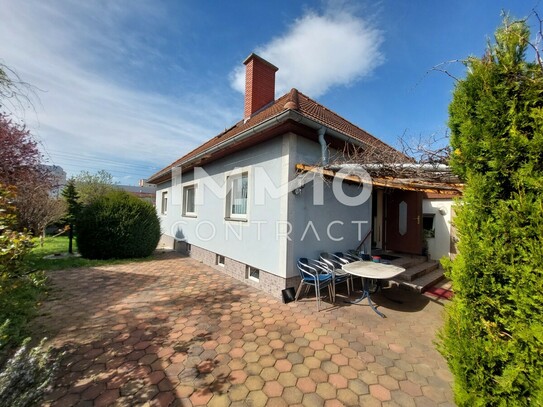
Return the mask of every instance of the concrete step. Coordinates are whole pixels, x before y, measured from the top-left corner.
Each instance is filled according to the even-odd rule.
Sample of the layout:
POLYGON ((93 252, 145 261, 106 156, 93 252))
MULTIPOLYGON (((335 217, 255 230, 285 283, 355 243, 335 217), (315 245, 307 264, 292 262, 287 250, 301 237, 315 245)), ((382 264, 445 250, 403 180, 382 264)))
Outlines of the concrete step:
POLYGON ((399 280, 410 282, 430 273, 440 267, 438 261, 424 261, 426 262, 419 263, 409 267, 401 266, 407 269, 406 270, 396 278, 399 280))
POLYGON ((396 279, 395 282, 399 284, 400 287, 408 290, 417 292, 422 293, 426 291, 430 287, 436 285, 440 281, 445 278, 443 269, 437 268, 432 271, 417 278, 411 281, 407 281, 396 279))
POLYGON ((427 257, 423 256, 403 256, 399 258, 391 261, 390 260, 390 264, 401 267, 405 268, 406 270, 410 268, 418 265, 423 263, 427 261, 427 257))

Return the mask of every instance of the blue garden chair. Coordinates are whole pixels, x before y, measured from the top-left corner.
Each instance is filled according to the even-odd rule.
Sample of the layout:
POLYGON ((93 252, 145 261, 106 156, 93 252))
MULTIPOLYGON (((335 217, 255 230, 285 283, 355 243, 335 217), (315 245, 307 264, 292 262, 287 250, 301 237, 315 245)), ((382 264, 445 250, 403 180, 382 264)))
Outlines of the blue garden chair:
POLYGON ((343 272, 342 266, 350 262, 334 254, 326 252, 322 252, 320 256, 321 261, 325 263, 332 271, 334 276, 334 301, 335 299, 336 289, 336 285, 346 283, 348 295, 350 295, 351 291, 352 283, 352 276, 344 271, 343 272))
POLYGON ((297 301, 301 293, 302 287, 306 286, 306 290, 310 287, 314 287, 317 301, 317 311, 320 311, 320 298, 322 289, 328 287, 330 297, 333 301, 334 295, 332 290, 333 286, 333 274, 330 273, 326 265, 316 260, 304 258, 300 258, 297 263, 297 266, 301 277, 301 281, 296 294, 295 299, 297 301))

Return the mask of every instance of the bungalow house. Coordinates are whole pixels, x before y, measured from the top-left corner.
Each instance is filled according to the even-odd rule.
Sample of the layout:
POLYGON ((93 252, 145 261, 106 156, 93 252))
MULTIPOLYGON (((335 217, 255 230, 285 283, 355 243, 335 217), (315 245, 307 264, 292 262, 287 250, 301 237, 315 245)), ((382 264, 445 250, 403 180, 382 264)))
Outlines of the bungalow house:
POLYGON ((244 62, 246 69, 245 107, 243 119, 150 177, 146 182, 157 185, 156 201, 163 232, 161 244, 183 252, 244 282, 279 297, 282 289, 298 285, 299 278, 295 260, 300 257, 317 257, 323 251, 333 252, 356 248, 367 253, 377 250, 421 255, 424 250, 423 234, 434 241, 427 248, 434 259, 449 254, 451 197, 443 188, 384 178, 371 181, 361 166, 338 165, 338 159, 354 149, 378 151, 392 162, 410 165, 408 158, 362 129, 295 89, 275 100, 275 74, 278 68, 253 53, 244 62))

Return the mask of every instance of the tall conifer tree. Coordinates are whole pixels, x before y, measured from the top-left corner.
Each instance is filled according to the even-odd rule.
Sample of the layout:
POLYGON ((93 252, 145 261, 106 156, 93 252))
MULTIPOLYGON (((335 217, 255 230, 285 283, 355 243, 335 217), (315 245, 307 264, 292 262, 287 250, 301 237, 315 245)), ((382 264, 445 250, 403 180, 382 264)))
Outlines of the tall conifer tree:
POLYGON ((543 406, 543 71, 540 65, 526 61, 526 54, 529 43, 529 30, 525 22, 512 22, 506 17, 503 25, 495 32, 495 44, 489 44, 484 57, 467 59, 467 77, 457 83, 450 108, 451 145, 453 150, 451 167, 466 183, 463 199, 457 206, 457 216, 454 221, 459 233, 459 255, 448 267, 456 295, 447 311, 445 325, 441 332, 440 346, 455 377, 455 397, 459 406, 543 406))

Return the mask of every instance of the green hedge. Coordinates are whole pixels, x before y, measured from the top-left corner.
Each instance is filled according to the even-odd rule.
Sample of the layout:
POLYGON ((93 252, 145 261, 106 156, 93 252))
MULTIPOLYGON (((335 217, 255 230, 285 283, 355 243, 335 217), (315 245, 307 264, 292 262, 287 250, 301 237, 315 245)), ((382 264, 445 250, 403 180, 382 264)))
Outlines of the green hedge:
POLYGON ((543 406, 543 67, 524 60, 530 33, 525 22, 505 21, 495 34, 496 44, 489 46, 483 59, 471 58, 467 60, 468 75, 457 84, 450 107, 451 144, 453 151, 451 166, 466 182, 466 187, 454 221, 460 237, 458 257, 447 266, 456 295, 447 310, 445 325, 441 333, 440 347, 455 377, 455 395, 458 406, 543 406))
POLYGON ((78 249, 83 257, 91 259, 132 258, 147 257, 156 249, 160 236, 160 222, 153 206, 123 191, 113 191, 97 199, 81 210, 76 223, 78 249))

